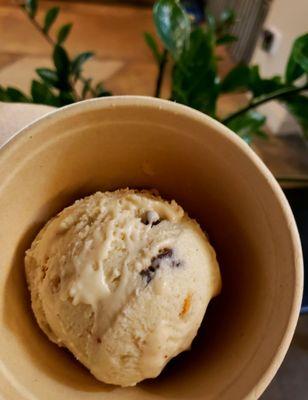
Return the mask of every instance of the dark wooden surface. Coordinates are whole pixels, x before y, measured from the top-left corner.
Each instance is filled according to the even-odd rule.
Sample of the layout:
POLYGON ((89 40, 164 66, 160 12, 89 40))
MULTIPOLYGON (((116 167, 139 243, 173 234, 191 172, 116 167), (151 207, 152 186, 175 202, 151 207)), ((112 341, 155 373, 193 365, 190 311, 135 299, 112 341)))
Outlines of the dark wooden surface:
MULTIPOLYGON (((45 11, 56 4, 61 7, 61 13, 51 32, 53 36, 58 28, 63 23, 73 22, 74 26, 66 43, 66 47, 71 56, 82 51, 90 50, 96 52, 96 59, 86 64, 85 76, 90 76, 97 80, 104 79, 107 88, 111 90, 116 94, 130 94, 153 95, 154 91, 157 69, 150 52, 143 39, 144 31, 155 33, 152 17, 152 7, 142 2, 142 8, 138 1, 130 2, 92 2, 80 1, 76 2, 68 1, 41 1, 37 19, 43 21, 45 11)), ((30 80, 35 76, 34 71, 37 67, 50 66, 50 57, 51 49, 39 32, 33 27, 19 8, 11 0, 1 0, 0 5, 0 85, 14 85, 28 92, 30 80)), ((222 74, 226 73, 232 65, 226 51, 222 48, 219 53, 225 60, 219 64, 222 74)), ((234 101, 227 95, 222 102, 222 108, 227 112, 236 108, 239 100, 234 101)), ((169 80, 166 78, 162 96, 169 97, 169 80)))

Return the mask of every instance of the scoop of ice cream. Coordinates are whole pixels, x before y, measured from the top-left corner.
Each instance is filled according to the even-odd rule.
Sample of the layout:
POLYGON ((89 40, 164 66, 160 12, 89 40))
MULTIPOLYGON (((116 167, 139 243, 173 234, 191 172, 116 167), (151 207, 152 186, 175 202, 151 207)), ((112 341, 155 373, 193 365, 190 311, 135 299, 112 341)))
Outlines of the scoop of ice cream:
POLYGON ((220 274, 214 251, 198 224, 187 216, 175 201, 168 202, 148 192, 138 192, 126 189, 113 192, 98 193, 77 201, 71 206, 66 208, 46 224, 34 241, 25 258, 26 274, 32 300, 32 307, 39 325, 49 338, 60 346, 65 346, 91 371, 96 378, 107 383, 130 386, 146 378, 156 377, 170 359, 189 347, 197 332, 210 299, 219 292, 221 284, 220 274))

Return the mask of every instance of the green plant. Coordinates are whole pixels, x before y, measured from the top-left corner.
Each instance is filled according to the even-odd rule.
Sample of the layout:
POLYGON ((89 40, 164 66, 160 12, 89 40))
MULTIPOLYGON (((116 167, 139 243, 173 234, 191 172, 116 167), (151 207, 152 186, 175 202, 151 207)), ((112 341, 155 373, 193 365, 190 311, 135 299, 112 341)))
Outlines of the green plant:
POLYGON ((307 33, 296 39, 289 57, 284 76, 275 76, 269 79, 261 78, 258 66, 236 65, 223 80, 219 77, 217 65, 219 61, 216 55, 216 47, 237 40, 228 32, 235 20, 235 14, 230 10, 224 11, 218 20, 209 14, 206 24, 199 26, 193 25, 179 0, 158 0, 155 4, 153 10, 154 21, 157 33, 162 43, 163 51, 151 34, 146 33, 145 39, 151 50, 158 66, 158 75, 155 93, 159 98, 167 61, 171 59, 172 65, 170 99, 202 111, 221 121, 249 143, 253 140, 254 136, 267 137, 262 128, 265 122, 265 117, 255 109, 260 105, 271 100, 277 100, 285 104, 300 124, 305 136, 308 137, 308 98, 305 92, 308 88, 308 37, 307 33), (219 96, 232 92, 246 92, 250 99, 247 106, 222 119, 217 114, 217 103, 219 96), (299 78, 303 80, 298 84, 299 78))
POLYGON ((55 37, 51 36, 50 31, 58 16, 59 12, 59 7, 53 7, 48 10, 45 15, 42 24, 37 20, 38 0, 27 0, 19 6, 39 32, 42 34, 52 49, 53 69, 45 68, 38 68, 36 71, 38 78, 32 81, 29 95, 22 93, 19 89, 12 87, 4 88, 0 86, 0 101, 17 102, 29 102, 60 107, 78 101, 85 99, 89 94, 93 97, 98 97, 107 96, 112 93, 106 91, 102 82, 100 82, 93 86, 91 78, 84 77, 83 72, 84 63, 94 56, 94 53, 89 51, 81 53, 71 59, 65 49, 64 44, 72 28, 72 24, 70 23, 64 25, 59 28, 55 37), (76 87, 77 82, 81 88, 78 92, 76 87))
MULTIPOLYGON (((218 67, 219 59, 216 53, 216 47, 235 41, 236 37, 230 34, 230 29, 235 20, 235 16, 233 10, 225 10, 217 20, 209 14, 206 23, 200 26, 194 24, 178 0, 157 0, 153 8, 153 17, 158 36, 162 42, 160 46, 151 34, 145 32, 145 39, 152 52, 158 67, 154 96, 160 97, 161 89, 166 70, 167 62, 172 63, 170 99, 189 106, 208 114, 222 122, 233 130, 249 144, 255 136, 267 137, 262 129, 266 118, 255 108, 264 103, 275 99, 286 105, 302 127, 304 135, 308 138, 308 32, 295 40, 289 58, 284 75, 265 79, 261 77, 258 66, 236 65, 223 79, 219 76, 218 67), (217 101, 222 94, 235 92, 246 92, 249 99, 247 106, 223 118, 217 115, 217 101)), ((56 35, 51 36, 50 31, 59 14, 59 7, 53 7, 46 12, 42 24, 37 17, 39 0, 26 0, 20 7, 31 22, 41 33, 52 48, 53 69, 39 67, 36 71, 38 78, 32 81, 30 96, 13 87, 0 87, 0 101, 23 102, 32 102, 60 107, 90 97, 98 97, 111 95, 104 87, 102 81, 93 86, 93 80, 83 75, 83 64, 94 56, 93 52, 87 51, 79 54, 71 59, 64 45, 73 25, 69 23, 59 28, 56 35)))

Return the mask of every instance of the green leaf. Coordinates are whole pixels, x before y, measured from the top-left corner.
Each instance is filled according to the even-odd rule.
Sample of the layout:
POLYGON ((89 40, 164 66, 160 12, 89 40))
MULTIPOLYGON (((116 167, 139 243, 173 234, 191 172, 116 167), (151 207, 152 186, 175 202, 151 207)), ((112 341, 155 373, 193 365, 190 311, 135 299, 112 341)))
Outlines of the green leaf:
POLYGON ((246 90, 249 88, 250 80, 250 70, 248 66, 244 64, 240 64, 236 66, 226 75, 221 84, 221 90, 224 92, 232 92, 242 90, 246 90))
POLYGON ((13 87, 8 87, 5 94, 6 96, 6 101, 12 102, 29 103, 30 101, 30 99, 23 93, 20 90, 13 87))
POLYGON ((7 102, 5 101, 9 101, 7 97, 6 91, 0 84, 0 101, 7 102))
POLYGON ((188 15, 180 4, 180 3, 175 0, 159 0, 154 4, 153 11, 154 21, 158 35, 164 44, 164 47, 170 51, 174 58, 178 58, 178 57, 185 47, 189 38, 191 27, 190 21, 188 15))
POLYGON ((72 60, 71 67, 72 73, 77 76, 79 76, 80 72, 81 72, 83 64, 92 57, 94 56, 94 53, 92 52, 84 52, 79 54, 72 60))
POLYGON ((59 30, 57 36, 57 44, 60 45, 64 42, 69 34, 72 27, 72 23, 70 23, 63 25, 59 30))
POLYGON ((306 33, 306 34, 298 38, 295 43, 294 50, 294 58, 298 65, 307 73, 308 73, 308 33, 306 33))
POLYGON ((289 95, 287 96, 283 99, 292 115, 293 115, 300 125, 306 138, 308 138, 308 97, 304 95, 294 94, 293 95, 289 95))
POLYGON ((64 48, 58 45, 56 45, 54 49, 53 56, 54 65, 55 65, 58 77, 60 82, 64 85, 68 84, 68 80, 70 71, 70 61, 67 53, 64 48))
POLYGON ((294 41, 288 61, 285 73, 285 78, 287 83, 292 83, 303 75, 305 72, 308 73, 308 33, 299 37, 294 41))
POLYGON ((206 21, 208 29, 212 31, 213 33, 216 32, 217 24, 216 26, 216 21, 215 17, 211 14, 212 13, 206 12, 206 21))
POLYGON ((230 9, 226 9, 224 10, 223 10, 220 16, 220 23, 226 30, 226 28, 230 28, 235 22, 236 18, 236 14, 235 14, 234 10, 230 9))
POLYGON ((102 97, 111 96, 112 94, 111 92, 105 89, 103 84, 104 83, 100 82, 96 85, 95 90, 95 96, 98 97, 102 97))
POLYGON ((54 95, 47 84, 34 80, 32 81, 31 90, 31 94, 33 102, 38 104, 42 104, 54 106, 59 106, 59 103, 56 96, 54 95))
POLYGON ((54 7, 52 8, 51 8, 46 12, 44 22, 43 29, 44 33, 48 33, 51 27, 55 21, 59 13, 59 7, 54 7))
POLYGON ((156 60, 157 64, 160 64, 162 59, 162 55, 159 50, 158 47, 157 43, 155 39, 149 32, 145 32, 144 35, 145 42, 146 42, 148 46, 151 50, 155 60, 156 60))
POLYGON ((238 40, 237 36, 229 34, 225 34, 216 39, 216 44, 219 45, 232 43, 238 40))
POLYGON ((50 86, 52 86, 58 88, 59 88, 59 83, 58 76, 56 72, 56 71, 46 68, 40 68, 36 69, 36 71, 37 73, 44 82, 50 86))
POLYGON ((234 11, 230 9, 227 9, 222 12, 220 16, 216 22, 216 26, 215 31, 216 41, 217 45, 226 44, 233 42, 237 40, 237 37, 233 35, 229 32, 232 26, 235 22, 235 15, 234 11))
POLYGON ((38 6, 38 0, 26 0, 25 4, 25 8, 29 16, 33 19, 35 16, 37 12, 38 6))
POLYGON ((87 95, 90 90, 91 86, 91 83, 93 79, 91 78, 86 79, 83 83, 83 86, 81 95, 82 99, 85 99, 87 95))
POLYGON ((290 55, 287 65, 285 75, 285 79, 287 84, 291 84, 292 83, 302 76, 304 73, 303 69, 301 67, 295 60, 293 54, 291 57, 290 55))
POLYGON ((260 76, 259 70, 259 66, 252 66, 250 70, 250 80, 249 87, 255 97, 261 96, 275 91, 282 88, 284 86, 281 80, 281 76, 273 76, 272 78, 266 79, 262 79, 260 76))
POLYGON ((172 100, 173 100, 199 110, 213 116, 215 115, 216 104, 219 87, 217 76, 217 69, 215 56, 211 33, 199 27, 191 32, 188 46, 184 49, 179 58, 175 63, 172 73, 172 100))
POLYGON ((74 96, 71 91, 60 91, 57 101, 59 105, 59 106, 63 106, 71 104, 75 102, 76 100, 74 97, 74 96))
POLYGON ((30 101, 28 97, 18 89, 17 89, 13 87, 8 87, 6 90, 7 97, 8 97, 10 101, 15 102, 26 102, 26 103, 30 101))
POLYGON ((245 113, 234 118, 226 125, 248 143, 252 142, 254 136, 258 135, 264 137, 265 133, 260 129, 262 127, 266 120, 265 116, 254 110, 250 110, 245 113))

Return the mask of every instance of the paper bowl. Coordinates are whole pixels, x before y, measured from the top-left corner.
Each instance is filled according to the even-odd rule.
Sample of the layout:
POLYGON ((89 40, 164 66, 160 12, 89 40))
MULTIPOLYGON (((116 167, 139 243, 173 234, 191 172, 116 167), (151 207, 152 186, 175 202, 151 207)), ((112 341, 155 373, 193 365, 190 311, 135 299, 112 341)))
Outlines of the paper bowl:
POLYGON ((257 399, 272 379, 283 359, 293 335, 299 312, 303 284, 301 247, 296 226, 288 204, 281 190, 268 170, 250 148, 227 128, 205 115, 186 107, 158 99, 128 96, 86 101, 56 111, 25 128, 0 150, 0 313, 1 319, 0 342, 0 394, 7 400, 42 399, 47 400, 180 399, 257 399), (30 307, 30 300, 25 281, 23 258, 25 251, 39 230, 47 220, 76 199, 99 190, 104 191, 123 187, 140 188, 157 188, 167 199, 176 199, 207 231, 216 250, 222 271, 223 287, 221 295, 211 303, 201 328, 191 350, 176 358, 157 379, 146 381, 132 388, 121 388, 99 382, 66 351, 49 342, 37 326, 30 307))

